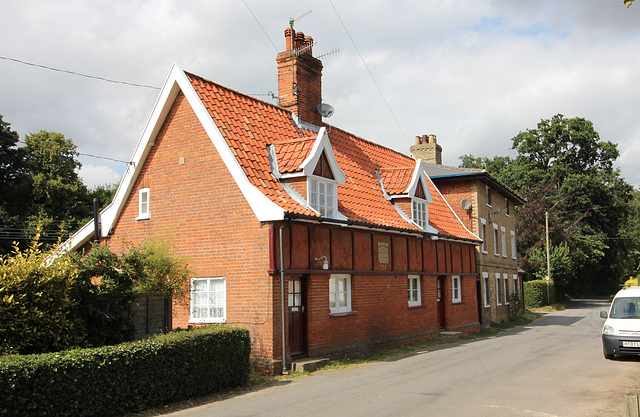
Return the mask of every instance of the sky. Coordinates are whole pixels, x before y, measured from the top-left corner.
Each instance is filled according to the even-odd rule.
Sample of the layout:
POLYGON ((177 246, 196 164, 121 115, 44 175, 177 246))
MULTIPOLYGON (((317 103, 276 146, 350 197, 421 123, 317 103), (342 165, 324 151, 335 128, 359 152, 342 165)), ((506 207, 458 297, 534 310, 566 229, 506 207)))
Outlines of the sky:
POLYGON ((640 121, 638 103, 640 96, 640 2, 626 9, 622 0, 456 0, 390 0, 386 1, 302 0, 0 0, 3 18, 0 33, 0 114, 22 138, 42 130, 58 132, 73 140, 80 155, 81 177, 88 187, 118 182, 146 125, 172 64, 232 89, 275 103, 270 94, 277 94, 276 53, 285 49, 284 31, 293 17, 295 30, 314 38, 313 54, 323 61, 323 101, 333 106, 336 112, 327 122, 366 139, 407 154, 417 135, 436 134, 443 151, 443 164, 458 166, 462 155, 469 154, 477 157, 514 156, 512 137, 557 114, 590 120, 602 140, 617 143, 620 156, 615 165, 625 180, 636 187, 640 186, 640 121), (47 67, 115 81, 106 81, 43 68, 47 67))

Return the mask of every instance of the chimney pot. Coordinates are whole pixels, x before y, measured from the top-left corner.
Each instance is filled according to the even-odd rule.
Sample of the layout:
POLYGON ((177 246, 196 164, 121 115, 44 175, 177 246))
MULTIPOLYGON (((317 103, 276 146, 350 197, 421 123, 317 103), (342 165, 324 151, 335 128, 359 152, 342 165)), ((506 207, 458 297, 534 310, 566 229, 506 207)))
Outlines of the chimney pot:
POLYGON ((295 49, 303 48, 305 40, 305 36, 304 33, 300 32, 296 32, 295 35, 295 49))
POLYGON ((293 48, 293 37, 295 36, 295 32, 294 30, 290 28, 286 28, 284 32, 286 40, 286 50, 290 52, 293 48))

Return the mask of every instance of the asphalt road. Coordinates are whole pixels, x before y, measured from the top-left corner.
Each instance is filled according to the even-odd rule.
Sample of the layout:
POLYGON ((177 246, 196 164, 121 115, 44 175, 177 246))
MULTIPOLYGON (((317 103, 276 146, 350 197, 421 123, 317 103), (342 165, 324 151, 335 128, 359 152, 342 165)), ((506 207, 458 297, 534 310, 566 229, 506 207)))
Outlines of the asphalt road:
POLYGON ((606 303, 595 300, 574 301, 572 309, 546 315, 531 326, 514 329, 494 337, 459 343, 414 354, 410 356, 341 371, 320 371, 309 377, 292 379, 229 398, 167 414, 172 417, 241 416, 502 416, 625 416, 625 394, 629 392, 640 394, 640 357, 607 362, 602 355, 600 333, 603 322, 598 312, 607 307, 606 303))

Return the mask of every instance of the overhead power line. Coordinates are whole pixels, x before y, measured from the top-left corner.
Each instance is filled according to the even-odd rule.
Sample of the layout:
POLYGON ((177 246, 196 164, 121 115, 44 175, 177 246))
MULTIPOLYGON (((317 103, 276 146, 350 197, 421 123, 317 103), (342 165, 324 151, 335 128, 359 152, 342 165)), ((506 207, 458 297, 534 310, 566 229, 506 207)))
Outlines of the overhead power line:
POLYGON ((268 34, 261 23, 253 12, 252 10, 245 0, 243 0, 243 2, 253 17, 264 33, 265 35, 273 46, 276 52, 279 52, 277 47, 268 34))
POLYGON ((395 114, 373 75, 365 61, 356 44, 354 40, 350 34, 346 26, 334 5, 332 0, 329 0, 329 4, 330 3, 339 20, 352 43, 367 71, 378 91, 382 97, 387 107, 407 142, 411 145, 411 143, 408 138, 395 114))
POLYGON ((160 87, 153 86, 122 81, 110 79, 98 76, 90 75, 62 69, 47 66, 24 61, 18 59, 1 56, 0 55, 0 59, 14 62, 26 65, 45 69, 77 76, 109 82, 113 83, 126 85, 130 86, 160 90, 160 87))

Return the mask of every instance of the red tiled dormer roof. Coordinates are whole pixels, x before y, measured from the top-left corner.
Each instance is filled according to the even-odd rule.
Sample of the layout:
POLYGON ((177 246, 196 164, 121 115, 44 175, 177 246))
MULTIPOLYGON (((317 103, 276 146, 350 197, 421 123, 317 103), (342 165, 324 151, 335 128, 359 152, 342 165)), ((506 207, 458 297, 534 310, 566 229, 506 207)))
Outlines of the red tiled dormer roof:
POLYGON ((381 179, 386 191, 389 195, 398 195, 405 194, 413 176, 414 171, 414 167, 410 168, 384 169, 380 170, 381 179))
POLYGON ((286 173, 301 172, 301 165, 309 154, 315 142, 316 136, 306 138, 276 143, 274 145, 278 159, 279 173, 286 173))
MULTIPOLYGON (((291 214, 319 217, 316 213, 292 198, 272 173, 268 146, 273 145, 275 149, 280 173, 299 172, 301 163, 310 155, 317 133, 297 126, 289 111, 234 91, 197 76, 186 73, 187 77, 251 184, 277 205, 291 214)), ((346 176, 345 184, 338 184, 338 211, 352 221, 380 227, 420 231, 422 230, 401 216, 391 202, 386 199, 378 181, 376 170, 384 174, 387 187, 395 192, 403 187, 405 191, 414 169, 405 167, 415 166, 415 161, 410 157, 358 137, 335 127, 330 127, 329 139, 338 164, 346 176)), ((430 191, 434 198, 429 207, 429 223, 443 236, 478 241, 477 237, 465 228, 429 179, 425 176, 430 191)))

